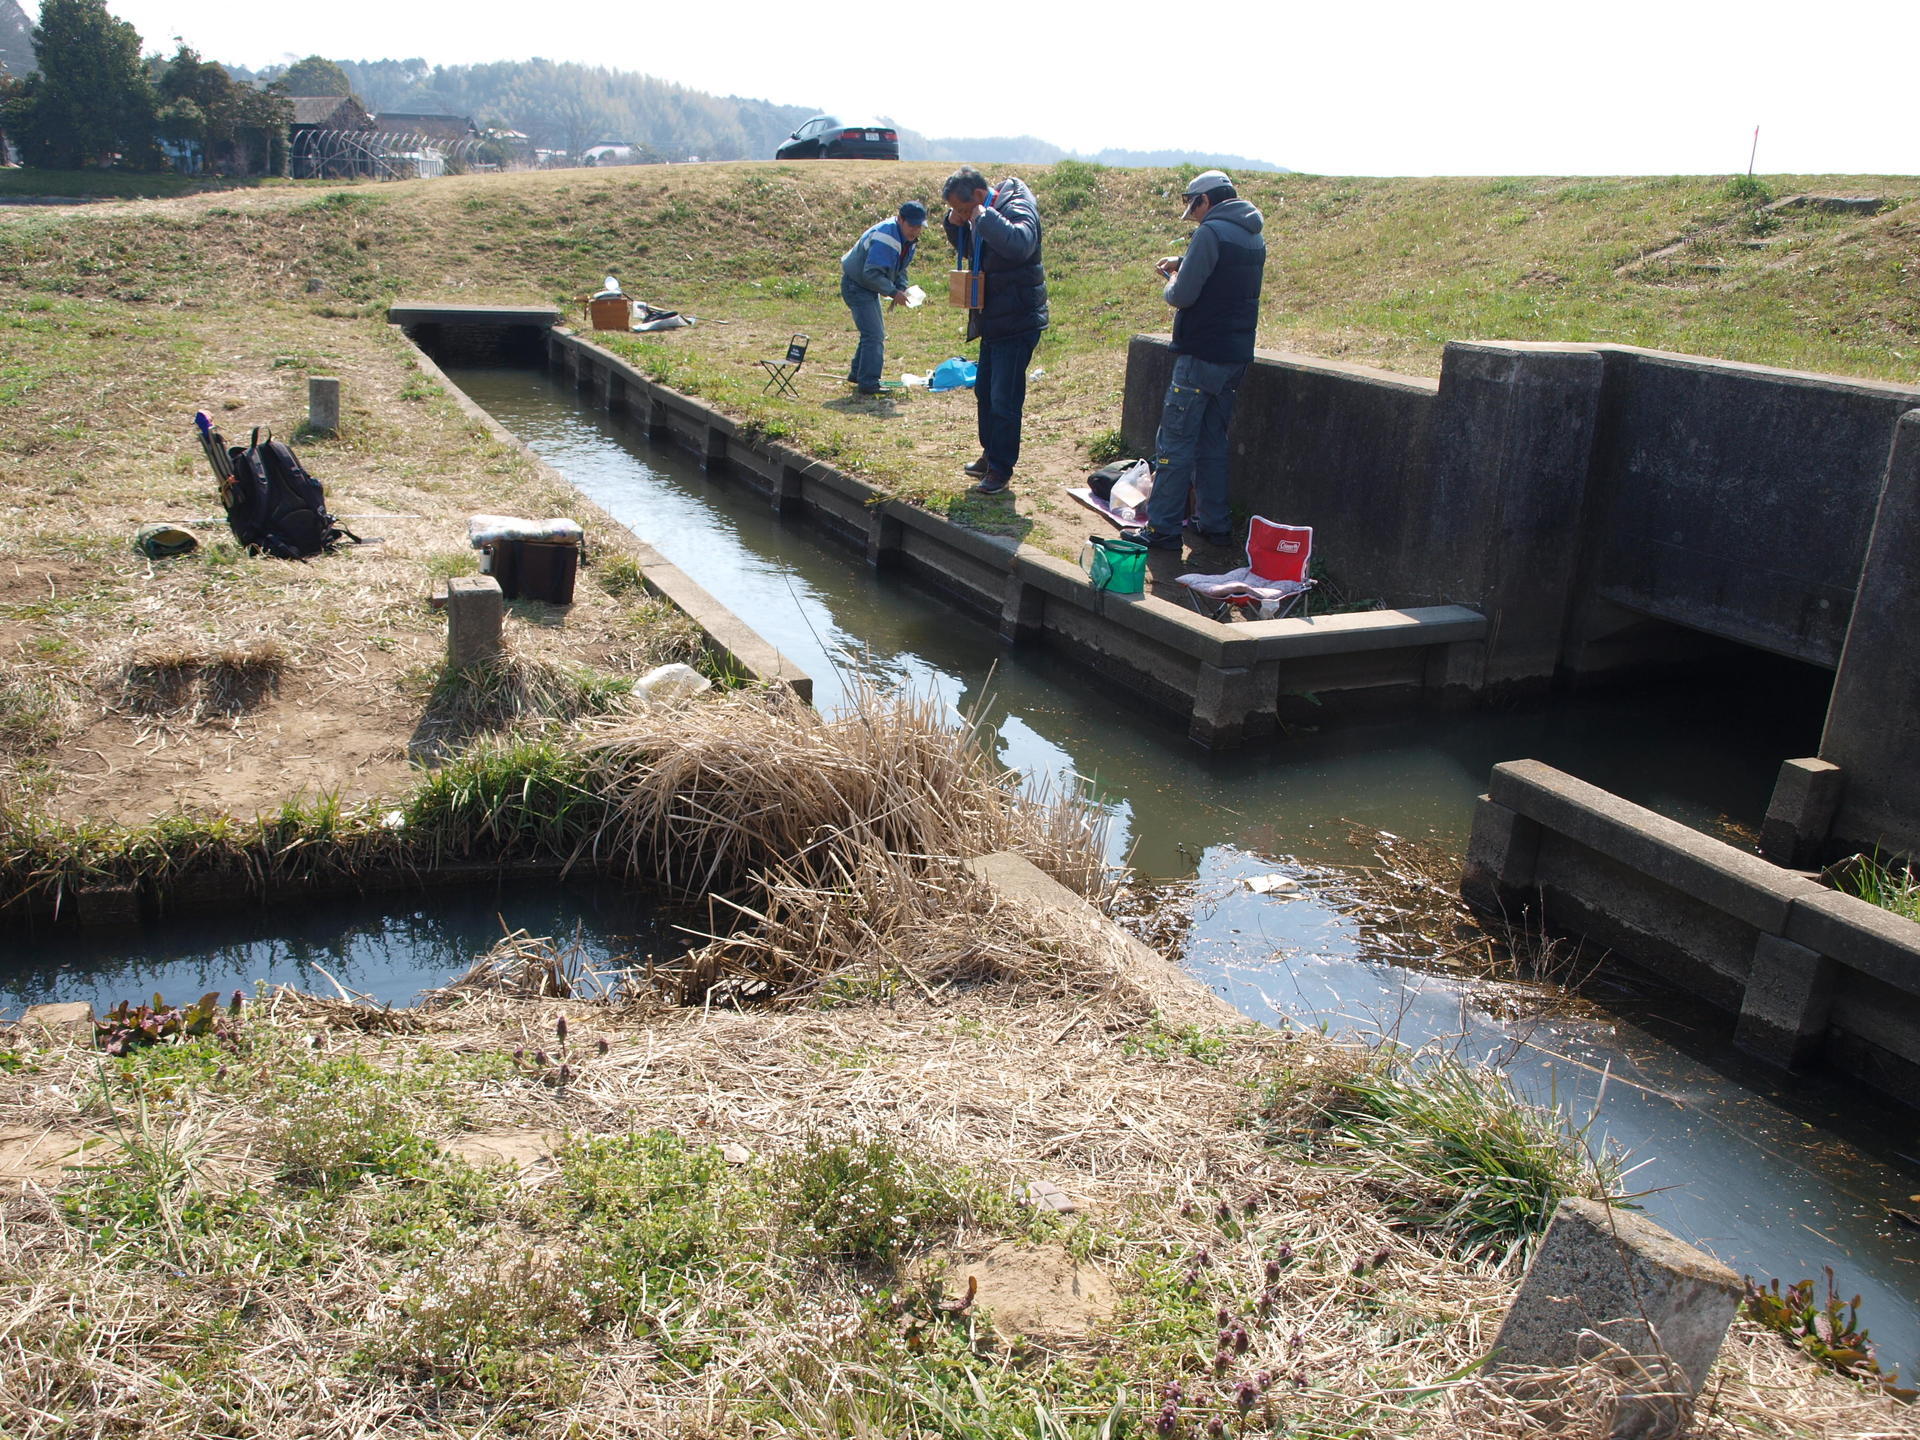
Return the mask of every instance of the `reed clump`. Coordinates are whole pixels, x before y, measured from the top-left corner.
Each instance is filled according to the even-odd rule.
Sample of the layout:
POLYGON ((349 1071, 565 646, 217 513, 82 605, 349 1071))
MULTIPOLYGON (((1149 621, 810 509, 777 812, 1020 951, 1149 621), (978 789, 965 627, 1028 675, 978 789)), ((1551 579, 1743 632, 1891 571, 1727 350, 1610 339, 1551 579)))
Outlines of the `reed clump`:
POLYGON ((788 876, 831 882, 847 873, 849 856, 874 850, 913 861, 1016 849, 1071 887, 1088 894, 1104 872, 1092 819, 1072 803, 1055 805, 1023 795, 1018 777, 990 760, 967 727, 949 724, 934 698, 868 691, 843 715, 826 718, 790 700, 735 693, 701 705, 695 720, 670 709, 621 718, 589 734, 594 786, 610 798, 612 813, 592 852, 629 875, 647 875, 684 894, 728 893, 749 875, 776 866, 788 876))
POLYGON ((79 707, 69 686, 56 679, 23 675, 0 675, 0 758, 17 759, 42 754, 54 748, 79 720, 79 707))
POLYGON ((194 725, 215 718, 230 719, 258 707, 277 693, 292 660, 281 641, 271 637, 208 644, 194 639, 142 640, 124 653, 107 659, 98 671, 109 711, 139 718, 166 718, 194 725))
POLYGON ((629 703, 635 686, 632 676, 609 674, 586 667, 508 651, 495 661, 464 669, 443 667, 434 682, 412 746, 416 754, 437 758, 451 753, 480 736, 521 731, 546 732, 561 730, 582 718, 619 711, 629 703))

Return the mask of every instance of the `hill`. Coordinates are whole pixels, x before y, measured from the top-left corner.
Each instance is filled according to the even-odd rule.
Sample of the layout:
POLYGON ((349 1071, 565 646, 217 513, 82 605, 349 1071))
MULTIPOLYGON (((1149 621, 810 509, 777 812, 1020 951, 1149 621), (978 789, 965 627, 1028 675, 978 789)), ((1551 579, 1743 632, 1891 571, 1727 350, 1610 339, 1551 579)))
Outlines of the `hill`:
POLYGON ((18 78, 34 72, 37 66, 32 40, 33 22, 17 0, 0 0, 0 72, 18 78))
MULTIPOLYGON (((338 62, 360 99, 373 111, 461 114, 526 133, 537 146, 577 154, 595 143, 631 143, 667 160, 770 159, 778 145, 818 108, 730 96, 716 96, 635 72, 540 59, 437 67, 416 59, 338 62)), ((897 125, 903 159, 991 164, 1046 164, 1075 157, 1109 165, 1160 166, 1180 164, 1274 171, 1283 167, 1241 156, 1181 151, 1142 152, 1110 150, 1082 157, 1035 136, 931 137, 897 125)), ((285 66, 255 72, 233 67, 236 78, 270 80, 284 72, 285 66)), ((16 0, 0 0, 0 21, 5 7, 16 0)))

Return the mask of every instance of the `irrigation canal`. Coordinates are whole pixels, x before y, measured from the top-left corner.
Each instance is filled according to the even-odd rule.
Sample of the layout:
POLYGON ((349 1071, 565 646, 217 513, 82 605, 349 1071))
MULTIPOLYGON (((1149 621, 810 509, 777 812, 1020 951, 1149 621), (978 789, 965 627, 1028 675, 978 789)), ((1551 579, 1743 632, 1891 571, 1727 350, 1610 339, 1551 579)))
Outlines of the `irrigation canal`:
MULTIPOLYGON (((1598 1004, 1547 986, 1487 981, 1408 957, 1403 936, 1342 879, 1416 845, 1456 857, 1493 763, 1537 757, 1703 830, 1758 825, 1780 759, 1815 752, 1824 700, 1798 668, 1766 664, 1678 689, 1294 734, 1276 743, 1215 756, 1188 743, 1182 726, 1141 711, 1098 683, 1064 675, 1042 650, 1004 649, 991 629, 772 512, 767 503, 529 369, 447 366, 450 378, 584 492, 679 566, 814 677, 816 704, 830 710, 864 679, 936 695, 958 715, 973 716, 1000 759, 1037 783, 1078 788, 1104 808, 1112 857, 1129 861, 1155 906, 1155 938, 1251 1017, 1452 1047, 1501 1065, 1525 1093, 1592 1124, 1591 1136, 1626 1150, 1648 1214, 1744 1273, 1793 1281, 1833 1268, 1843 1297, 1858 1293, 1885 1365, 1920 1371, 1920 1236, 1891 1213, 1920 1211, 1920 1146, 1911 1117, 1879 1109, 1853 1092, 1799 1081, 1786 1089, 1726 1046, 1727 1023, 1655 990, 1613 985, 1598 1004)), ((314 966, 380 998, 400 999, 450 976, 508 927, 577 937, 594 958, 667 947, 656 917, 602 892, 545 888, 413 896, 399 916, 388 901, 217 933, 174 925, 119 954, 78 938, 44 949, 33 975, 0 976, 0 999, 115 998, 156 989, 185 992, 266 978, 326 989, 314 966)))

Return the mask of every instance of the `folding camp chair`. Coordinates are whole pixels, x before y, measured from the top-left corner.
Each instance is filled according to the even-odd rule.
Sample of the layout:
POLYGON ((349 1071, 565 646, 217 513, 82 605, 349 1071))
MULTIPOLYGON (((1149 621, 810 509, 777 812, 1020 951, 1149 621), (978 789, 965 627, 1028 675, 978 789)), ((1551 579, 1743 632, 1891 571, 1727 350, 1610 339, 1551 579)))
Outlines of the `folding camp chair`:
POLYGON ((1250 523, 1247 547, 1247 566, 1219 575, 1190 574, 1177 577, 1196 609, 1216 620, 1239 618, 1283 618, 1317 583, 1308 576, 1313 534, 1311 527, 1282 525, 1255 515, 1250 523))
POLYGON ((777 387, 777 392, 791 398, 799 398, 791 383, 805 360, 810 338, 807 334, 796 333, 792 337, 783 361, 763 360, 755 362, 768 371, 769 379, 763 387, 763 394, 777 387))

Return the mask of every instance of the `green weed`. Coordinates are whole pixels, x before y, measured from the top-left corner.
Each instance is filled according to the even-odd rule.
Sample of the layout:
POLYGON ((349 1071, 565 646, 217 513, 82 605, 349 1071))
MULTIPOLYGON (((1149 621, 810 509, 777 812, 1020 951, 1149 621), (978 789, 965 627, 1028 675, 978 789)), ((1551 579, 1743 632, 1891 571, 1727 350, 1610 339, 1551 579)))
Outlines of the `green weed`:
POLYGON ((766 1182, 789 1231, 806 1250, 859 1267, 887 1266, 930 1233, 953 1225, 967 1205, 957 1176, 939 1173, 880 1138, 830 1138, 815 1134, 808 1137, 798 1149, 776 1159, 768 1166, 766 1182))
POLYGON ((548 1392, 565 1371, 543 1352, 577 1338, 591 1321, 592 1304, 576 1280, 577 1268, 558 1255, 499 1242, 481 1249, 454 1251, 397 1285, 388 1297, 395 1313, 370 1355, 378 1361, 448 1383, 502 1396, 534 1389, 548 1392))
POLYGON ((1572 1127, 1561 1114, 1522 1102, 1498 1072, 1477 1069, 1451 1056, 1419 1056, 1387 1049, 1371 1063, 1330 1082, 1321 1111, 1335 1151, 1387 1190, 1389 1202, 1408 1225, 1442 1231, 1465 1251, 1489 1254, 1503 1262, 1529 1254, 1564 1197, 1616 1197, 1621 1172, 1617 1155, 1589 1151, 1585 1127, 1572 1127))
POLYGON ((1830 868, 1827 875, 1835 888, 1911 920, 1920 921, 1920 878, 1907 866, 1891 862, 1882 862, 1877 854, 1855 854, 1830 868))
POLYGON ((1135 447, 1131 446, 1122 430, 1116 427, 1097 433, 1085 443, 1089 459, 1095 466, 1105 465, 1119 460, 1136 458, 1135 447))
POLYGON ((268 1119, 266 1150, 278 1173, 288 1184, 331 1192, 342 1190, 371 1175, 414 1177, 423 1174, 437 1151, 431 1142, 420 1135, 408 1107, 391 1091, 392 1076, 356 1055, 301 1061, 279 1076, 265 1105, 268 1119))

